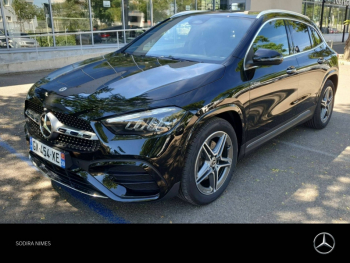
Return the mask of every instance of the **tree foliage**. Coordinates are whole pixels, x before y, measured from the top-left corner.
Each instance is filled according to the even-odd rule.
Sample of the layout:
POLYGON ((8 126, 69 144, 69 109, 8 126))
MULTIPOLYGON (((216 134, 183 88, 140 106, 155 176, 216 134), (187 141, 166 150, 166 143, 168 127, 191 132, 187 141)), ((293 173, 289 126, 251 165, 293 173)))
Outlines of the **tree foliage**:
POLYGON ((31 3, 27 2, 24 0, 14 0, 12 3, 12 7, 14 11, 18 21, 20 24, 21 32, 25 31, 24 30, 23 25, 25 22, 29 22, 33 19, 35 18, 35 17, 38 13, 38 8, 34 5, 31 3))
POLYGON ((90 25, 88 9, 89 9, 88 5, 88 1, 70 0, 66 0, 63 2, 52 3, 52 14, 54 18, 55 30, 57 32, 64 32, 67 28, 67 31, 79 31, 90 30, 90 25))

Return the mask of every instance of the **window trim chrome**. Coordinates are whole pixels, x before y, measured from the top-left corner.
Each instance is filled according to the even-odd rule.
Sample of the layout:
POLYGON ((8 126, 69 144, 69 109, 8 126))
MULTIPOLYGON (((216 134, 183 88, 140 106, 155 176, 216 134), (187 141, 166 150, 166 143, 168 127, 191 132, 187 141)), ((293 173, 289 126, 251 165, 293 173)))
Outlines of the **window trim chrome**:
MULTIPOLYGON (((309 26, 313 28, 318 33, 322 40, 322 42, 318 45, 309 50, 298 53, 292 54, 288 56, 285 56, 284 59, 297 55, 299 55, 310 51, 315 49, 324 44, 328 47, 330 48, 328 44, 325 40, 322 33, 320 33, 319 29, 313 25, 297 19, 286 18, 282 18, 281 17, 277 18, 274 18, 270 19, 263 23, 263 24, 259 29, 255 35, 246 52, 243 63, 244 71, 256 68, 258 68, 258 66, 254 66, 247 68, 246 65, 246 61, 248 54, 254 43, 254 41, 264 26, 268 23, 272 21, 279 20, 286 20, 299 22, 309 26)), ((311 44, 311 39, 310 42, 311 44)))

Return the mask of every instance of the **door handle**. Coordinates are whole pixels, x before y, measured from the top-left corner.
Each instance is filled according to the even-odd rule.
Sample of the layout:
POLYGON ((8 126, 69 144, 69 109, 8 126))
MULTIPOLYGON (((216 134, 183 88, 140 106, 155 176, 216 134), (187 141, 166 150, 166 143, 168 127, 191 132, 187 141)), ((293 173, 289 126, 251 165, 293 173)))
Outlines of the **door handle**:
POLYGON ((288 75, 289 74, 293 74, 297 72, 297 69, 293 66, 289 66, 291 67, 288 67, 286 71, 288 75))
POLYGON ((318 59, 318 63, 321 64, 325 63, 325 59, 322 57, 318 59))

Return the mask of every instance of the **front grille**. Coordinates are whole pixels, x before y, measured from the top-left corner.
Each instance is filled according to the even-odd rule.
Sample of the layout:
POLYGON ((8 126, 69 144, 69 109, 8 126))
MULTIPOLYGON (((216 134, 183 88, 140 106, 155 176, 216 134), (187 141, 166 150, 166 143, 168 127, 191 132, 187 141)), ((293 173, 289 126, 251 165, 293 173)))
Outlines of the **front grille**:
MULTIPOLYGON (((94 131, 88 121, 78 118, 74 116, 63 113, 52 111, 52 112, 59 121, 64 124, 71 127, 78 129, 87 131, 94 132, 94 131)), ((41 115, 43 112, 43 107, 31 101, 27 101, 27 109, 30 109, 41 115)))
POLYGON ((74 137, 66 135, 60 134, 58 136, 55 140, 47 140, 41 133, 39 125, 30 119, 28 118, 27 120, 29 132, 29 134, 44 141, 48 145, 55 146, 70 151, 93 152, 97 151, 100 147, 100 142, 97 140, 88 140, 81 138, 74 137))
POLYGON ((49 162, 43 159, 34 153, 31 153, 31 157, 35 163, 40 165, 41 164, 45 165, 44 166, 47 171, 46 175, 50 177, 50 178, 54 180, 62 183, 73 188, 81 191, 88 194, 93 195, 105 196, 85 179, 78 175, 72 172, 68 171, 49 162))
MULTIPOLYGON (((69 151, 93 152, 97 151, 100 147, 100 142, 97 140, 89 140, 82 138, 60 134, 58 136, 55 140, 48 140, 41 134, 40 128, 38 124, 32 120, 28 118, 28 123, 29 133, 33 136, 44 140, 46 144, 59 147, 69 151)), ((94 132, 88 122, 84 120, 62 113, 53 112, 57 119, 64 124, 78 129, 87 131, 94 132)), ((27 108, 32 110, 39 114, 43 114, 43 107, 31 101, 27 101, 27 108)))
POLYGON ((41 115, 43 112, 43 107, 38 104, 31 101, 27 101, 27 107, 25 108, 30 109, 41 115))
POLYGON ((94 132, 94 131, 89 123, 89 122, 86 121, 76 117, 66 114, 57 112, 53 112, 53 113, 58 120, 62 123, 68 126, 73 127, 78 129, 87 131, 94 132))

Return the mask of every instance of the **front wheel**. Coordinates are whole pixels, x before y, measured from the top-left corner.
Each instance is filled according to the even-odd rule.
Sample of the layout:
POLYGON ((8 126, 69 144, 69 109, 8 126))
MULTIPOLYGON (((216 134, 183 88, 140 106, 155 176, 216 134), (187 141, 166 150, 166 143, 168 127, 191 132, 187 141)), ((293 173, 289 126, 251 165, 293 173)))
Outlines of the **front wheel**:
POLYGON ((233 174, 236 165, 238 152, 238 145, 235 131, 229 122, 220 118, 211 119, 195 132, 195 134, 188 146, 179 194, 179 198, 196 205, 203 205, 211 203, 219 197, 224 191, 228 185, 233 174))
POLYGON ((312 119, 305 123, 306 126, 316 129, 321 129, 325 128, 328 124, 331 118, 333 110, 334 105, 334 101, 335 89, 333 82, 331 80, 327 80, 321 92, 321 94, 316 108, 312 119))

